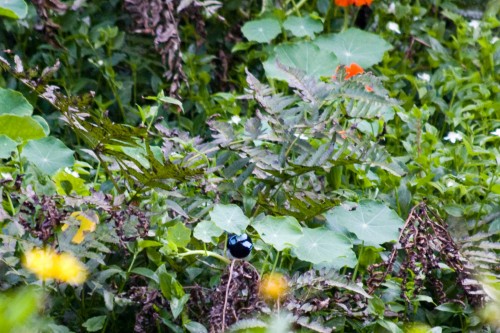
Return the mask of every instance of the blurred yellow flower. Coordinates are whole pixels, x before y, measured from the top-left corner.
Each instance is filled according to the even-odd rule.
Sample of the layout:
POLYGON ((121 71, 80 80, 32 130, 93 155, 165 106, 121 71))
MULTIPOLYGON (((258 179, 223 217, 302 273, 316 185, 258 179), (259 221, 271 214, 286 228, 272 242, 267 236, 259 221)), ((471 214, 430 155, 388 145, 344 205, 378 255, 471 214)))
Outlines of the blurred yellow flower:
POLYGON ((58 254, 51 249, 33 249, 25 254, 23 264, 27 269, 36 274, 39 279, 43 280, 54 279, 71 284, 82 284, 86 279, 88 274, 85 265, 69 253, 58 254))
POLYGON ((268 275, 265 275, 261 281, 260 286, 260 292, 263 298, 267 299, 276 300, 283 297, 286 293, 288 289, 288 282, 286 278, 282 274, 278 273, 272 273, 268 275))
MULTIPOLYGON (((86 212, 76 211, 69 216, 80 222, 80 225, 78 230, 74 236, 72 240, 73 243, 78 244, 82 243, 86 234, 95 231, 97 222, 99 221, 99 217, 95 212, 91 211, 86 212)), ((62 231, 68 230, 69 225, 65 223, 62 227, 62 231)))

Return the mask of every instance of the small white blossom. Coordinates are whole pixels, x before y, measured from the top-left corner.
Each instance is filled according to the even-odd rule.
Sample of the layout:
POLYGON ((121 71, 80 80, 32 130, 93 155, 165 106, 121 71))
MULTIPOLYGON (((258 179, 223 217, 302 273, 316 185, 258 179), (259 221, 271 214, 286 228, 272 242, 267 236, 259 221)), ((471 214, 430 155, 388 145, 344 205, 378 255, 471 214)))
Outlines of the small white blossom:
POLYGON ((71 175, 76 178, 79 178, 79 174, 75 171, 73 171, 68 167, 67 166, 64 170, 64 172, 71 175))
POLYGON ((300 135, 297 133, 295 133, 294 136, 299 138, 300 139, 304 140, 308 140, 308 136, 307 136, 304 134, 300 134, 300 135))
POLYGON ((235 115, 233 117, 232 115, 230 122, 236 124, 236 125, 240 123, 241 122, 241 118, 239 116, 235 115))
POLYGON ((455 180, 450 179, 446 181, 446 186, 448 187, 452 187, 458 184, 454 181, 455 180))
POLYGON ((387 12, 391 14, 395 14, 395 12, 396 6, 394 2, 391 2, 391 3, 388 8, 387 12))
POLYGON ((480 21, 477 20, 473 20, 468 23, 468 24, 471 28, 476 29, 480 26, 480 21))
POLYGON ((431 78, 429 74, 427 73, 418 73, 417 76, 419 79, 424 81, 429 82, 431 78))
POLYGON ((104 65, 104 61, 102 60, 98 60, 97 63, 99 66, 103 66, 104 65))
POLYGON ((497 43, 496 42, 500 40, 500 38, 499 38, 496 36, 495 36, 491 39, 490 43, 493 44, 497 43))
POLYGON ((461 134, 456 132, 449 132, 445 138, 444 136, 444 140, 447 140, 451 142, 451 143, 455 143, 457 141, 462 141, 463 138, 461 134))
POLYGON ((498 128, 494 131, 490 132, 492 135, 499 136, 500 138, 500 128, 498 128))
POLYGON ((398 34, 401 34, 401 32, 399 28, 399 25, 397 23, 393 22, 388 22, 387 25, 387 29, 388 29, 398 34))

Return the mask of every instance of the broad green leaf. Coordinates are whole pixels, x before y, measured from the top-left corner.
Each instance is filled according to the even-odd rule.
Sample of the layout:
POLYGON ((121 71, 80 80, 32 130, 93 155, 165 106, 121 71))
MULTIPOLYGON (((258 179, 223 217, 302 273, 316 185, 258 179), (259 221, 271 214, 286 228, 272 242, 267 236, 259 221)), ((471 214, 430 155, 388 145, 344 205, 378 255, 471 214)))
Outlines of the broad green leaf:
POLYGON ((29 116, 21 116, 8 114, 0 115, 0 135, 6 135, 11 139, 18 142, 24 142, 28 141, 42 138, 46 136, 43 128, 36 120, 29 116))
POLYGON ((283 25, 285 29, 290 30, 294 36, 301 37, 308 36, 314 39, 315 33, 320 33, 323 29, 323 25, 320 20, 316 20, 310 17, 305 17, 289 16, 285 21, 283 25))
POLYGON ((175 278, 175 277, 166 270, 165 265, 163 265, 157 270, 156 274, 159 278, 160 282, 160 288, 162 293, 164 297, 168 299, 169 301, 174 298, 178 298, 178 299, 182 298, 185 294, 184 290, 182 286, 175 278))
POLYGON ((172 227, 168 228, 167 240, 170 242, 174 243, 177 247, 186 247, 190 241, 191 239, 191 230, 184 225, 183 223, 179 222, 172 227))
POLYGON ((237 235, 243 234, 250 221, 244 214, 242 210, 239 206, 232 204, 227 205, 221 204, 217 204, 214 208, 210 213, 211 220, 215 223, 216 226, 225 231, 230 233, 239 234, 237 235))
POLYGON ((336 56, 331 52, 322 50, 311 42, 301 42, 303 43, 285 44, 278 45, 274 50, 274 54, 268 60, 263 63, 267 77, 288 81, 289 74, 279 67, 278 62, 283 65, 301 70, 305 72, 305 74, 319 78, 321 76, 331 76, 334 72, 338 64, 336 56))
POLYGON ((435 307, 434 311, 435 310, 443 312, 447 312, 450 313, 459 314, 464 312, 464 308, 460 304, 454 303, 445 303, 435 307))
MULTIPOLYGON (((12 114, 20 116, 31 116, 33 111, 33 107, 26 99, 21 93, 13 90, 0 88, 0 115, 5 114, 12 114)), ((0 0, 0 4, 2 1, 0 0)))
POLYGON ((176 319, 182 311, 190 296, 189 294, 183 296, 179 299, 180 298, 173 297, 170 301, 170 306, 172 313, 174 319, 176 319))
POLYGON ((190 333, 206 333, 208 332, 206 328, 201 324, 198 322, 192 321, 187 322, 189 323, 184 324, 184 328, 190 333))
POLYGON ((325 215, 327 222, 327 227, 332 230, 337 230, 339 226, 343 227, 354 234, 367 245, 379 246, 384 243, 397 240, 399 235, 399 230, 403 225, 404 221, 400 218, 396 212, 392 210, 382 203, 368 200, 362 200, 356 208, 349 210, 341 206, 336 207, 328 211, 325 215))
POLYGON ((297 246, 297 242, 302 236, 302 229, 297 220, 293 217, 288 216, 282 217, 278 217, 266 216, 265 218, 252 224, 254 228, 259 234, 264 242, 273 246, 276 250, 281 251, 288 248, 297 246))
POLYGON ((377 35, 354 28, 351 28, 341 33, 324 35, 317 38, 314 42, 317 45, 323 50, 335 53, 341 65, 349 65, 352 63, 356 63, 362 67, 366 68, 378 63, 383 59, 384 53, 392 48, 392 46, 382 38, 377 35))
POLYGON ((38 140, 34 140, 27 143, 22 152, 22 156, 26 158, 31 163, 35 165, 43 172, 49 175, 55 174, 59 169, 72 166, 75 160, 73 156, 74 151, 66 147, 62 141, 52 137, 48 137, 38 140))
POLYGON ((315 264, 326 263, 335 263, 343 258, 352 256, 353 254, 351 242, 344 235, 336 233, 330 230, 322 228, 311 229, 309 228, 302 228, 303 235, 297 242, 297 246, 293 249, 293 253, 301 260, 310 262, 315 264))
POLYGON ((391 321, 387 320, 380 319, 378 320, 377 321, 377 325, 378 324, 387 330, 391 333, 404 333, 404 331, 400 328, 397 325, 397 324, 391 321))
POLYGON ((47 136, 50 134, 50 128, 46 120, 42 117, 38 115, 34 115, 36 116, 32 116, 33 119, 38 122, 43 129, 46 137, 47 136))
POLYGON ((193 236, 197 239, 201 240, 205 243, 209 243, 213 242, 213 238, 215 238, 221 236, 224 231, 218 227, 217 227, 213 221, 208 221, 204 220, 204 221, 199 222, 196 226, 193 231, 193 236))
POLYGON ((156 274, 156 273, 149 269, 144 267, 137 267, 133 269, 132 268, 131 273, 140 275, 148 278, 156 282, 157 283, 159 283, 159 280, 157 275, 156 274))
POLYGON ((177 105, 184 113, 183 105, 182 102, 177 99, 171 97, 165 96, 162 97, 158 100, 164 103, 177 105))
POLYGON ((79 195, 83 196, 90 195, 90 191, 86 186, 84 179, 77 177, 63 170, 59 170, 52 178, 55 183, 57 193, 61 195, 69 195, 73 193, 79 195))
POLYGON ((261 43, 265 43, 269 42, 281 33, 281 29, 280 25, 278 21, 274 19, 262 19, 260 20, 255 20, 247 22, 244 24, 241 30, 243 34, 248 40, 252 41, 256 41, 261 43))
POLYGON ((82 326, 86 328, 88 332, 95 332, 101 330, 103 327, 107 316, 103 315, 104 316, 99 316, 93 317, 89 319, 82 324, 82 326))
POLYGON ((12 152, 16 151, 16 150, 18 143, 15 142, 5 135, 0 135, 0 159, 3 158, 8 158, 10 157, 12 152))
POLYGON ((22 19, 26 17, 28 8, 26 2, 22 0, 0 0, 0 16, 4 16, 9 18, 18 19, 22 19))

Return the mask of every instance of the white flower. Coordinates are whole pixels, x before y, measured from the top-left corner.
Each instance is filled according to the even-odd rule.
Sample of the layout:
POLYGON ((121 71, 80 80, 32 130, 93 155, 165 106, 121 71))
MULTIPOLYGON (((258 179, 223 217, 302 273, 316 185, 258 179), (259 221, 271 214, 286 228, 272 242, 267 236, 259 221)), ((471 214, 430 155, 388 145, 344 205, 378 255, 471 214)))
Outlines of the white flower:
POLYGON ((445 138, 444 136, 444 140, 447 140, 451 142, 451 143, 455 143, 457 141, 462 141, 463 138, 461 134, 456 132, 449 132, 445 138))
POLYGON ((76 178, 79 178, 79 174, 75 171, 73 171, 68 167, 67 166, 64 170, 64 172, 71 175, 76 178))
POLYGON ((491 44, 495 44, 496 42, 500 40, 500 38, 499 38, 496 36, 492 38, 490 42, 491 44))
POLYGON ((391 2, 391 3, 388 8, 387 12, 391 14, 395 14, 395 12, 396 6, 394 2, 391 2))
POLYGON ((388 29, 398 34, 401 34, 401 32, 399 28, 399 25, 397 23, 393 22, 388 22, 387 25, 387 29, 388 29))
POLYGON ((490 134, 497 136, 499 136, 500 138, 500 128, 498 128, 494 131, 490 132, 490 134))
POLYGON ((454 181, 455 180, 449 179, 446 182, 446 186, 448 187, 452 187, 458 184, 454 181))
POLYGON ((481 22, 477 20, 473 20, 468 23, 468 24, 471 28, 476 29, 479 27, 481 22))
POLYGON ((241 122, 241 118, 239 116, 235 115, 233 117, 232 115, 230 122, 236 124, 236 125, 240 123, 241 122))
POLYGON ((296 133, 295 132, 294 136, 299 138, 300 139, 304 140, 308 140, 308 137, 306 135, 302 134, 298 135, 300 134, 296 133))
POLYGON ((424 81, 429 82, 431 77, 430 76, 428 73, 418 73, 417 76, 419 79, 424 81))
POLYGON ((99 66, 103 66, 104 65, 104 61, 102 60, 98 60, 97 63, 99 66))

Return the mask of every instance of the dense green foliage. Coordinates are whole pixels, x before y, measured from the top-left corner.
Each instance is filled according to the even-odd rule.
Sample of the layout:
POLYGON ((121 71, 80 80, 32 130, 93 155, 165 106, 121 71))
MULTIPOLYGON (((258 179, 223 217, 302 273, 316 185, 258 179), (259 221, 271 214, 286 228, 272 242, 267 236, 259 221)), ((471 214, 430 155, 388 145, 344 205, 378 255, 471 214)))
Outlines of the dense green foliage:
POLYGON ((217 332, 227 330, 238 332, 491 332, 500 329, 500 259, 500 5, 499 1, 419 0, 374 0, 370 6, 341 6, 341 1, 149 0, 77 1, 41 0, 0 2, 0 332, 217 332), (67 276, 73 270, 44 265, 36 248, 51 249, 46 256, 60 260, 68 253, 84 264, 89 275, 83 284, 67 276), (251 235, 255 246, 247 261, 232 261, 226 257, 227 238, 230 233, 251 235), (265 276, 266 286, 259 291, 259 281, 265 276))

